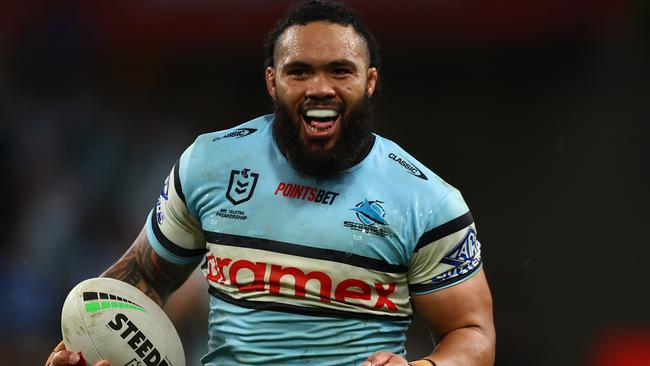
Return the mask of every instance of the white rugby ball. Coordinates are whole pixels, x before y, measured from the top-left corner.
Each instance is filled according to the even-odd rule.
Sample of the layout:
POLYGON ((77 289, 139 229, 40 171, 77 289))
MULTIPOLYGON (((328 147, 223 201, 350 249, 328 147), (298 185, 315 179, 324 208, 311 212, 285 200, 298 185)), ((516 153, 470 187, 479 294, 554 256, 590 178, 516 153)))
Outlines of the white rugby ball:
POLYGON ((185 366, 184 351, 179 337, 172 323, 162 309, 151 299, 134 286, 121 281, 109 278, 92 278, 82 282, 73 288, 67 297, 63 306, 61 322, 62 334, 66 349, 81 353, 89 366, 102 359, 110 360, 112 366, 185 366))

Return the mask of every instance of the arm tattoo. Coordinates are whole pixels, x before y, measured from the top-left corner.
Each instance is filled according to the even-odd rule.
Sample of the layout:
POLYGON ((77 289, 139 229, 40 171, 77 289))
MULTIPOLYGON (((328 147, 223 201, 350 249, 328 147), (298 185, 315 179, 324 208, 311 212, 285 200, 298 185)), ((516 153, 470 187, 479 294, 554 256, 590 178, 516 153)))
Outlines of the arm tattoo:
POLYGON ((133 244, 120 260, 103 273, 101 277, 109 277, 124 281, 138 288, 155 301, 162 307, 170 294, 181 286, 193 271, 196 265, 178 265, 170 263, 159 256, 152 248, 146 239, 146 235, 143 230, 133 244))

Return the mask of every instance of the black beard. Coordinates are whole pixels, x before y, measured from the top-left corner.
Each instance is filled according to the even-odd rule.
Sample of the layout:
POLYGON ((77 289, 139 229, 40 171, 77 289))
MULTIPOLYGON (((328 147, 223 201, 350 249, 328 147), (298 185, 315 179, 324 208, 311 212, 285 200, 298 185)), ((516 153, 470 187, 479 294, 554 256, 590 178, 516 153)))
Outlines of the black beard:
POLYGON ((366 156, 372 145, 375 136, 371 134, 373 122, 372 105, 367 93, 359 103, 341 118, 341 133, 334 146, 329 149, 319 146, 306 147, 300 138, 300 132, 302 121, 300 116, 293 117, 286 105, 274 101, 274 111, 275 117, 273 125, 273 135, 280 150, 299 175, 313 177, 319 179, 328 179, 338 176, 359 162, 366 156))

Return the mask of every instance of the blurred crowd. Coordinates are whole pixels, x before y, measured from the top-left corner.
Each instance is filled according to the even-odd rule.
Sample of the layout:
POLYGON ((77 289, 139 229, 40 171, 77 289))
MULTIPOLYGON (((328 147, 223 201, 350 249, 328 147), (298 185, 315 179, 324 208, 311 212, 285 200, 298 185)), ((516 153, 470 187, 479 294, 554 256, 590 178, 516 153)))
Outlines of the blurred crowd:
POLYGON ((36 343, 42 354, 24 353, 30 357, 44 357, 42 343, 54 345, 60 337, 59 313, 67 292, 81 280, 98 275, 121 255, 135 237, 154 203, 164 178, 186 141, 171 129, 153 136, 146 124, 129 125, 136 110, 123 111, 103 108, 96 103, 102 99, 91 99, 92 90, 85 84, 57 95, 39 96, 11 93, 6 118, 13 123, 3 126, 3 143, 6 179, 4 221, 7 234, 0 264, 0 280, 3 292, 7 296, 1 321, 5 330, 17 344, 3 342, 3 346, 33 349, 36 343))

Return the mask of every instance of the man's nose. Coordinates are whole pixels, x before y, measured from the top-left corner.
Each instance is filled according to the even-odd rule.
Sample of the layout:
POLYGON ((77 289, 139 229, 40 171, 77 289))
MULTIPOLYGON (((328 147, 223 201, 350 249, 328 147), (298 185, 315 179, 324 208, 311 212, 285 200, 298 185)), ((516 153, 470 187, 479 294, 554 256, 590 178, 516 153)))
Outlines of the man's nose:
POLYGON ((323 74, 318 73, 313 75, 307 83, 307 87, 305 93, 305 98, 311 98, 318 99, 327 98, 335 96, 335 92, 332 85, 330 80, 323 74))

